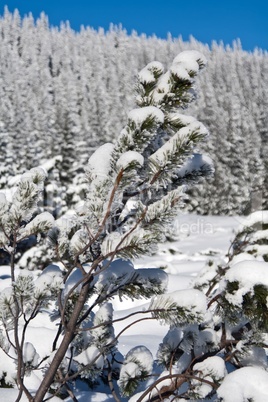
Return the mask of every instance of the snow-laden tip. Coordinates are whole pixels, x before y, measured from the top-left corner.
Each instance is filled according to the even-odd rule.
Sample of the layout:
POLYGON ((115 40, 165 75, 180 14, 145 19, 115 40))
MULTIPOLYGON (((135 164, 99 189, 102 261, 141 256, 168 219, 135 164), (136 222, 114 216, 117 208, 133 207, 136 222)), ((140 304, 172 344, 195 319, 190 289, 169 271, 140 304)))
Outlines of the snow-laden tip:
POLYGON ((184 290, 180 290, 169 293, 163 294, 155 297, 152 301, 149 308, 151 310, 155 310, 157 316, 159 311, 164 309, 168 312, 173 312, 173 316, 165 318, 165 314, 160 313, 159 318, 163 318, 166 322, 179 322, 183 323, 186 319, 189 322, 202 322, 205 316, 207 309, 207 299, 204 293, 196 289, 186 289, 184 290))
POLYGON ((183 126, 187 126, 192 123, 196 122, 198 120, 194 117, 189 115, 180 114, 182 113, 172 112, 174 113, 169 113, 166 118, 168 122, 173 123, 179 123, 183 126))
POLYGON ((38 364, 39 356, 35 348, 31 342, 25 342, 23 349, 23 361, 26 363, 31 364, 34 366, 36 366, 38 364))
POLYGON ((234 397, 236 402, 242 402, 251 400, 255 402, 264 402, 268 400, 268 372, 263 369, 255 367, 243 367, 227 375, 224 380, 220 387, 218 388, 217 393, 218 397, 224 402, 234 402, 234 397))
POLYGON ((31 181, 29 182, 35 181, 40 182, 44 181, 47 175, 47 173, 45 169, 41 166, 40 167, 36 167, 31 169, 23 174, 21 176, 20 180, 23 181, 31 181))
POLYGON ((138 73, 138 78, 141 83, 146 84, 152 83, 156 81, 157 76, 161 75, 163 73, 164 69, 163 64, 157 61, 152 61, 154 62, 151 62, 138 73))
POLYGON ((91 345, 87 349, 83 351, 78 355, 74 357, 74 360, 78 363, 84 366, 90 364, 94 363, 97 367, 102 368, 104 363, 104 360, 102 355, 95 345, 91 345))
POLYGON ((175 75, 182 80, 191 81, 191 78, 186 68, 182 65, 178 63, 176 64, 171 65, 170 69, 171 73, 175 75))
POLYGON ((126 169, 129 165, 133 164, 143 166, 144 162, 144 157, 139 153, 135 151, 127 151, 121 155, 116 164, 116 165, 119 170, 122 169, 126 169))
POLYGON ((27 237, 31 235, 31 234, 35 234, 43 232, 46 232, 53 227, 55 222, 54 218, 51 213, 44 211, 46 212, 43 212, 38 215, 23 228, 21 228, 20 233, 20 238, 27 237))
POLYGON ((149 158, 149 160, 157 162, 160 166, 164 166, 166 164, 170 162, 167 156, 173 153, 176 153, 179 148, 184 146, 190 141, 190 137, 195 133, 203 137, 208 136, 208 131, 204 125, 196 120, 188 125, 179 129, 168 141, 166 141, 162 147, 157 149, 157 151, 152 154, 149 158))
POLYGON ((193 158, 189 158, 183 166, 178 170, 177 174, 181 177, 182 177, 195 171, 199 171, 204 168, 208 169, 212 174, 214 171, 213 162, 209 156, 195 153, 192 157, 193 158))
POLYGON ((230 303, 234 305, 241 305, 243 301, 243 296, 248 293, 254 291, 254 286, 258 285, 262 285, 268 288, 268 263, 263 261, 251 260, 245 260, 247 261, 242 261, 235 264, 226 272, 225 279, 226 283, 229 282, 238 282, 239 287, 234 294, 228 293, 225 296, 230 303))
POLYGON ((92 180, 99 179, 104 179, 108 177, 110 169, 110 166, 111 156, 114 149, 114 145, 111 143, 106 143, 98 148, 91 156, 88 161, 87 167, 86 168, 86 172, 92 180))
MULTIPOLYGON (((195 376, 205 380, 212 383, 215 382, 220 383, 227 373, 224 359, 218 356, 212 356, 199 363, 195 364, 193 368, 195 372, 195 376)), ((193 379, 191 384, 195 386, 195 392, 198 394, 199 398, 205 398, 213 389, 212 385, 201 380, 193 379)))
POLYGON ((201 372, 203 376, 209 375, 211 376, 212 375, 216 380, 220 380, 225 377, 225 376, 227 372, 224 359, 218 356, 214 356, 206 358, 203 362, 197 363, 193 366, 194 371, 195 370, 201 372))
POLYGON ((247 216, 243 216, 239 217, 239 222, 240 220, 241 224, 238 229, 238 232, 244 231, 245 227, 250 227, 255 225, 259 225, 261 229, 262 225, 267 225, 268 223, 268 210, 257 210, 259 211, 254 211, 254 212, 247 216))
POLYGON ((130 380, 134 378, 140 378, 143 374, 148 375, 152 372, 153 364, 153 358, 152 354, 146 346, 140 345, 142 346, 137 346, 131 349, 127 354, 123 365, 120 372, 120 377, 118 383, 119 387, 124 391, 127 387, 130 380))
POLYGON ((138 108, 134 109, 129 112, 128 117, 129 121, 134 123, 137 129, 141 129, 141 127, 144 123, 145 121, 149 119, 153 119, 155 123, 162 124, 164 121, 164 113, 158 108, 154 106, 145 106, 147 107, 138 108))
POLYGON ((180 63, 188 72, 192 71, 196 73, 198 72, 200 68, 201 68, 207 64, 207 60, 203 54, 198 51, 192 50, 187 50, 178 54, 174 59, 172 65, 180 63))

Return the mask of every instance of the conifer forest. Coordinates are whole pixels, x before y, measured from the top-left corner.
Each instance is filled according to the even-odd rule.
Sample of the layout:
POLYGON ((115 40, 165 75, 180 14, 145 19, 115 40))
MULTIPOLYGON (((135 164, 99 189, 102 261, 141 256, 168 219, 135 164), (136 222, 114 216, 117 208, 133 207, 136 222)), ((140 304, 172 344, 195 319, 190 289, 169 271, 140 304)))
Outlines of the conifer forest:
POLYGON ((267 89, 268 71, 267 53, 259 50, 250 53, 243 51, 237 42, 230 48, 214 43, 211 48, 192 39, 189 43, 176 39, 161 40, 155 37, 138 36, 134 31, 130 37, 121 27, 111 27, 109 32, 87 28, 76 34, 67 24, 58 29, 50 29, 47 17, 43 14, 36 24, 30 16, 21 20, 19 14, 6 13, 0 20, 1 38, 1 79, 0 84, 1 98, 0 121, 1 144, 0 169, 1 175, 0 188, 13 185, 11 177, 51 160, 54 192, 68 185, 68 192, 64 192, 64 201, 69 207, 76 203, 80 195, 73 187, 83 189, 80 173, 92 152, 100 145, 114 140, 123 127, 128 111, 135 106, 135 79, 140 69, 153 60, 160 60, 165 66, 181 51, 192 49, 200 51, 209 60, 206 69, 197 79, 198 100, 191 105, 188 112, 205 124, 211 134, 203 149, 214 162, 215 173, 213 178, 195 189, 187 208, 202 214, 237 214, 250 213, 251 203, 263 193, 262 200, 266 209, 267 179, 267 120, 268 96, 267 89))

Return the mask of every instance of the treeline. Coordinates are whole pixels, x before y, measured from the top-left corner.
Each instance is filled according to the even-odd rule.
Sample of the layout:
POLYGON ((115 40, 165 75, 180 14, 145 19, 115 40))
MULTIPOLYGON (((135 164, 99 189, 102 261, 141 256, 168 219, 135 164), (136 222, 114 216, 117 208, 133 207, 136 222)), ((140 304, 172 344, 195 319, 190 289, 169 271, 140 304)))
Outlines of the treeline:
MULTIPOLYGON (((0 21, 0 188, 10 187, 15 183, 13 177, 32 167, 46 164, 50 173, 50 182, 46 193, 56 195, 66 194, 62 211, 56 211, 55 215, 78 202, 83 196, 83 169, 89 157, 97 146, 108 141, 112 142, 117 138, 126 120, 127 113, 135 104, 135 88, 132 83, 139 70, 150 61, 159 59, 167 63, 181 51, 193 48, 203 53, 208 58, 208 68, 197 79, 199 98, 188 110, 209 128, 210 136, 202 151, 210 155, 216 168, 214 178, 196 188, 187 208, 203 214, 237 214, 248 213, 261 207, 268 208, 267 196, 268 192, 266 155, 268 147, 268 53, 257 49, 252 53, 243 51, 238 41, 231 48, 214 42, 210 47, 191 38, 189 42, 169 37, 165 40, 154 37, 139 36, 134 32, 130 35, 122 28, 112 26, 108 32, 83 27, 78 34, 66 23, 57 28, 50 28, 48 18, 43 14, 36 22, 31 15, 22 19, 17 11, 11 14, 7 9, 0 21)), ((48 201, 53 197, 47 196, 49 209, 57 208, 48 201)))

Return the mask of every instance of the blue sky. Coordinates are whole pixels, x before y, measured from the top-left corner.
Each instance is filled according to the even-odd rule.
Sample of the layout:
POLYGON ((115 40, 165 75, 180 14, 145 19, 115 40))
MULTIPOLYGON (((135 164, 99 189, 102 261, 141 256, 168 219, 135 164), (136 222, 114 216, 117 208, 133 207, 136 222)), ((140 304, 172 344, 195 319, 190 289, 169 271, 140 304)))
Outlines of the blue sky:
POLYGON ((121 23, 128 32, 135 30, 139 33, 145 33, 149 35, 155 34, 159 37, 166 38, 168 31, 175 37, 181 35, 185 41, 192 35, 202 42, 211 44, 212 40, 221 41, 231 44, 234 39, 240 38, 244 50, 252 50, 256 47, 268 50, 268 0, 256 0, 252 1, 242 0, 140 0, 56 0, 0 0, 0 14, 3 14, 4 5, 8 6, 9 10, 19 9, 21 16, 30 12, 37 18, 42 10, 49 16, 49 20, 52 25, 59 25, 61 21, 69 20, 72 28, 79 31, 81 24, 95 28, 102 27, 108 29, 110 23, 117 24, 121 23))

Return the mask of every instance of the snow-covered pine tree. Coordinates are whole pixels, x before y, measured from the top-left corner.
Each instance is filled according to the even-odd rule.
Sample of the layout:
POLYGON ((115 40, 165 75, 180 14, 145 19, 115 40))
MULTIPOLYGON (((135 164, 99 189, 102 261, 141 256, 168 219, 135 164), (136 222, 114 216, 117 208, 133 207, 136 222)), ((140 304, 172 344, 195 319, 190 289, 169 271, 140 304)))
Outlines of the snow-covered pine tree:
MULTIPOLYGON (((112 299, 115 295, 135 299, 159 295, 144 314, 154 319, 161 319, 173 325, 184 322, 198 323, 203 321, 207 303, 203 292, 196 290, 165 295, 167 276, 161 269, 135 269, 131 261, 136 257, 151 252, 164 237, 168 224, 176 216, 183 199, 183 187, 211 174, 212 170, 210 162, 197 153, 198 146, 208 135, 206 128, 193 117, 181 113, 195 97, 194 78, 207 61, 198 51, 186 51, 177 55, 167 72, 159 61, 150 63, 138 74, 137 95, 137 107, 128 114, 127 124, 114 143, 103 144, 90 158, 86 170, 88 182, 87 197, 83 205, 75 214, 54 220, 48 212, 38 213, 37 203, 41 193, 44 175, 39 169, 23 175, 11 202, 1 195, 0 246, 11 256, 11 282, 1 295, 1 348, 10 360, 13 370, 4 380, 18 386, 19 398, 24 393, 31 402, 42 402, 50 389, 59 394, 63 389, 72 395, 71 382, 80 376, 91 381, 102 375, 110 384, 118 372, 117 343, 120 334, 114 335, 112 299), (26 237, 47 231, 50 243, 54 250, 54 264, 41 271, 17 270, 14 262, 18 244, 26 237), (55 335, 42 357, 27 337, 30 329, 39 314, 50 314, 53 318, 55 335), (35 391, 28 388, 26 374, 38 378, 35 391)), ((130 395, 151 371, 152 361, 150 352, 144 347, 131 349, 125 358, 119 376, 119 386, 123 395, 130 395)))

